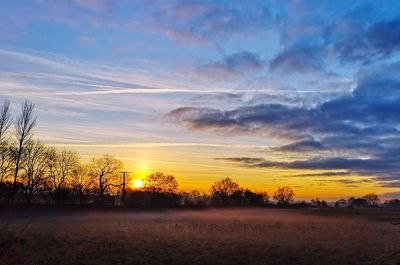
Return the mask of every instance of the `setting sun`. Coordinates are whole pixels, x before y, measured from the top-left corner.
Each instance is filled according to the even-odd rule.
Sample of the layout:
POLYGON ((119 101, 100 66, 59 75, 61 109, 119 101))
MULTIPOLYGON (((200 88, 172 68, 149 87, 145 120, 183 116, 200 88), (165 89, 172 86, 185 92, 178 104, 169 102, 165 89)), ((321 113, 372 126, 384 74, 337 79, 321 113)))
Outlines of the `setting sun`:
POLYGON ((145 185, 144 184, 143 180, 139 179, 135 179, 133 182, 133 187, 137 189, 140 188, 141 188, 145 185))

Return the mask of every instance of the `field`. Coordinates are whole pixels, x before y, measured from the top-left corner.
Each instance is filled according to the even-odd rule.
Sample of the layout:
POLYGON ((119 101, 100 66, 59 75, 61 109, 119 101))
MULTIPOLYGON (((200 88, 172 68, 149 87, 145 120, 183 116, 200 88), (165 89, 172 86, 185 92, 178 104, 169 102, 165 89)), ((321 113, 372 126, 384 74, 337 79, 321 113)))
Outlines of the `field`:
POLYGON ((387 263, 382 263, 385 257, 400 250, 400 239, 399 228, 388 222, 400 216, 398 212, 384 209, 368 210, 318 210, 314 209, 302 210, 258 209, 212 209, 197 211, 186 210, 146 212, 124 211, 37 211, 32 210, 2 213, 0 219, 0 264, 114 264, 264 264, 395 264, 400 258, 389 259, 387 263))

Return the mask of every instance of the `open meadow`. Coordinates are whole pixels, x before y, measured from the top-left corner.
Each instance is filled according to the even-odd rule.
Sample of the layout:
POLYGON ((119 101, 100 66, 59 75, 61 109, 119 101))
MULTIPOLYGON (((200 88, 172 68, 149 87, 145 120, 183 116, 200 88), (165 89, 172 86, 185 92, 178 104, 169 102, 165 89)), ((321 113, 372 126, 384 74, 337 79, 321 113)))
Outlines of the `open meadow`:
POLYGON ((165 211, 114 211, 110 210, 98 211, 45 211, 31 210, 1 214, 0 263, 5 265, 30 264, 163 264, 346 264, 397 264, 399 257, 390 259, 383 263, 385 257, 400 250, 400 239, 399 228, 389 223, 400 215, 397 211, 385 209, 343 210, 335 209, 320 210, 316 209, 298 210, 253 208, 255 209, 225 209, 165 211))

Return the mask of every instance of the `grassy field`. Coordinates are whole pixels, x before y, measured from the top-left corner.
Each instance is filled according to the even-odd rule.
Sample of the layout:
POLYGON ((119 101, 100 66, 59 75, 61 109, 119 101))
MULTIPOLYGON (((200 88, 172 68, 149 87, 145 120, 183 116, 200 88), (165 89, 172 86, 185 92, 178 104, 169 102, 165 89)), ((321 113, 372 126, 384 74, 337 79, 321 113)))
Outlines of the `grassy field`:
MULTIPOLYGON (((192 211, 188 210, 148 212, 106 211, 75 212, 67 211, 38 212, 33 210, 14 213, 2 213, 0 219, 0 264, 113 264, 236 264, 381 264, 384 258, 400 249, 400 238, 399 227, 391 225, 388 221, 400 218, 399 212, 382 209, 370 210, 326 210, 228 209, 222 210, 212 210, 192 211)), ((400 256, 383 264, 395 264, 400 261, 400 256)))

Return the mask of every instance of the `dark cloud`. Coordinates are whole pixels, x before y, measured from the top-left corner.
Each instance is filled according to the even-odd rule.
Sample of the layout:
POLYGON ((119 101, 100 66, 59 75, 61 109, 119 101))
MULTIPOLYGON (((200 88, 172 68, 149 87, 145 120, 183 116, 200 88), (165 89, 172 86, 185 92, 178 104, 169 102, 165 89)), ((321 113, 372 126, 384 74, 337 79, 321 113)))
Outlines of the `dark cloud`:
MULTIPOLYGON (((308 72, 323 71, 326 67, 324 62, 337 61, 344 63, 369 63, 385 59, 399 51, 400 43, 400 18, 396 12, 390 12, 389 9, 383 10, 377 2, 371 1, 365 1, 361 3, 341 3, 347 8, 341 9, 336 3, 300 1, 289 1, 287 11, 282 13, 283 18, 280 24, 279 32, 281 37, 282 50, 271 60, 271 70, 280 69, 284 71, 289 71, 304 73, 308 72), (335 16, 329 11, 337 9, 335 16)), ((398 7, 396 2, 390 2, 385 6, 392 6, 394 11, 398 7)))
POLYGON ((286 151, 310 154, 311 158, 304 160, 279 162, 267 160, 262 161, 252 158, 232 158, 228 160, 253 167, 271 167, 301 169, 336 170, 347 170, 355 174, 361 174, 375 176, 388 185, 392 185, 399 180, 400 164, 400 133, 398 129, 400 125, 400 79, 396 74, 400 69, 400 63, 393 63, 388 65, 382 64, 367 68, 360 72, 357 86, 352 93, 341 96, 310 107, 299 105, 273 104, 263 104, 240 107, 232 110, 226 110, 194 108, 179 109, 170 113, 171 117, 195 129, 237 132, 244 132, 270 136, 290 141, 290 143, 272 149, 271 151, 286 151), (322 155, 318 155, 320 151, 324 151, 322 155))
POLYGON ((370 179, 319 179, 314 181, 318 182, 321 186, 322 183, 337 183, 348 186, 349 187, 359 187, 363 184, 368 183, 370 183, 374 181, 370 179))
POLYGON ((265 161, 263 158, 249 157, 234 157, 230 158, 215 158, 215 160, 221 160, 234 162, 238 162, 248 164, 256 164, 261 163, 265 161))
MULTIPOLYGON (((373 176, 382 187, 400 187, 400 174, 398 168, 399 159, 376 158, 372 159, 364 159, 340 157, 317 158, 313 158, 305 160, 297 160, 288 162, 274 161, 266 160, 262 158, 244 157, 229 157, 225 158, 218 158, 218 160, 223 160, 231 162, 238 163, 243 166, 253 168, 275 168, 290 169, 313 170, 347 170, 344 172, 330 172, 294 175, 298 177, 303 177, 326 176, 324 177, 351 175, 355 176, 360 175, 373 176)), ((346 183, 344 179, 342 183, 346 183)), ((372 180, 368 180, 369 183, 372 180)))
POLYGON ((382 54, 389 54, 396 50, 400 49, 400 18, 390 21, 381 21, 370 26, 366 33, 366 38, 373 49, 374 48, 378 52, 382 54))
POLYGON ((198 73, 216 79, 228 79, 240 77, 247 72, 255 71, 261 69, 263 66, 263 62, 258 54, 246 51, 241 52, 237 52, 225 57, 222 61, 216 61, 212 62, 202 65, 197 68, 198 73))
POLYGON ((353 172, 345 171, 339 171, 337 172, 327 172, 317 173, 299 174, 294 176, 297 177, 321 177, 319 176, 327 177, 344 176, 350 175, 354 175, 354 173, 353 172))
POLYGON ((260 168, 277 168, 298 169, 321 170, 337 170, 342 169, 357 172, 369 173, 372 171, 377 171, 385 173, 396 172, 398 167, 398 161, 392 159, 388 160, 378 159, 364 159, 340 157, 317 158, 313 158, 305 160, 298 160, 287 162, 265 160, 261 160, 261 158, 243 157, 237 158, 236 156, 231 158, 218 158, 222 160, 241 163, 246 166, 260 168))
POLYGON ((342 61, 350 62, 353 61, 360 61, 367 62, 380 57, 386 57, 399 50, 400 46, 400 18, 396 18, 392 20, 382 21, 371 23, 366 26, 354 21, 358 18, 355 16, 352 22, 340 20, 334 24, 327 27, 325 31, 325 41, 332 45, 336 54, 337 54, 342 61))
POLYGON ((286 48, 277 55, 270 63, 270 68, 273 70, 278 70, 303 73, 308 72, 323 72, 324 70, 323 59, 322 61, 324 55, 322 49, 318 46, 314 45, 296 44, 286 48))
POLYGON ((274 149, 278 151, 291 152, 307 152, 314 151, 323 150, 324 148, 320 142, 316 141, 313 139, 308 139, 304 140, 295 142, 285 145, 274 148, 274 149))

